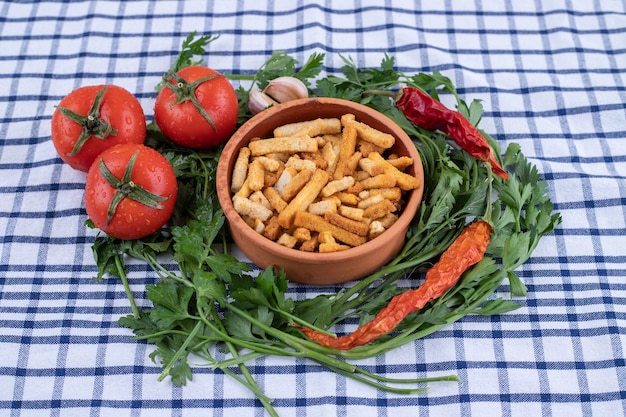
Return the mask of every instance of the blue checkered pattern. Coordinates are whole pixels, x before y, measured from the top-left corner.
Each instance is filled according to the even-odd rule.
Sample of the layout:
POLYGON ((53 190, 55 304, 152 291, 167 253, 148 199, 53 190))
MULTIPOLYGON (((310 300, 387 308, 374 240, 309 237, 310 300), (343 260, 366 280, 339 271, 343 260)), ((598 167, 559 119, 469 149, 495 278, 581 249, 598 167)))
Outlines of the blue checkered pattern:
MULTIPOLYGON (((0 416, 261 416, 265 412, 255 397, 225 375, 198 366, 193 381, 183 388, 155 380, 162 369, 150 360, 151 346, 132 340, 132 334, 115 322, 130 311, 121 282, 112 279, 99 283, 92 280, 96 272, 90 248, 95 232, 84 227, 83 189, 85 176, 60 162, 50 141, 50 120, 54 107, 66 93, 84 84, 115 83, 135 93, 151 119, 155 85, 178 52, 183 38, 193 30, 222 36, 209 45, 208 65, 228 73, 253 73, 274 51, 281 50, 303 61, 313 52, 325 52, 324 71, 335 74, 343 64, 339 55, 350 56, 360 67, 377 66, 385 53, 393 55, 404 72, 440 71, 452 79, 464 97, 482 99, 486 112, 481 126, 504 144, 515 141, 542 173, 564 224, 541 242, 533 257, 517 271, 530 290, 517 311, 496 317, 469 317, 422 340, 361 363, 366 368, 394 377, 429 377, 456 373, 462 381, 431 384, 428 394, 409 396, 385 394, 334 374, 308 361, 269 357, 251 363, 250 370, 282 416, 406 417, 471 416, 624 416, 626 412, 626 54, 626 4, 622 1, 528 0, 413 2, 397 0, 360 0, 355 2, 246 0, 238 1, 0 1, 0 416)), ((140 262, 130 264, 130 281, 141 307, 148 305, 142 296, 145 285, 156 277, 140 262)), ((293 285, 294 296, 306 297, 320 290, 293 285)))

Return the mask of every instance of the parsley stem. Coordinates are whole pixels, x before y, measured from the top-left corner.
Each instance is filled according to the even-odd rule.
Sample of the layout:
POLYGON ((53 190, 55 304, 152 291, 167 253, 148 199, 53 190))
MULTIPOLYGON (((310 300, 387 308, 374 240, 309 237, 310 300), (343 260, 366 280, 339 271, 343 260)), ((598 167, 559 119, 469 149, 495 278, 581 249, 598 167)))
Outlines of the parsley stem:
POLYGON ((242 355, 238 355, 229 359, 224 359, 219 361, 215 361, 212 366, 212 369, 218 369, 223 370, 231 366, 237 365, 240 363, 244 363, 267 355, 263 353, 254 351, 253 352, 249 352, 242 355))
MULTIPOLYGON (((266 410, 273 417, 278 417, 277 413, 271 404, 271 399, 264 394, 250 373, 244 362, 242 362, 237 365, 248 384, 244 384, 240 379, 239 382, 248 387, 254 393, 264 406, 266 410)), ((225 342, 231 355, 235 358, 238 356, 238 351, 231 342, 225 342)), ((224 332, 226 332, 223 322, 217 318, 216 312, 213 312, 212 316, 219 325, 219 328, 224 332)))
POLYGON ((157 379, 161 382, 165 377, 169 375, 171 369, 181 358, 186 352, 187 347, 191 342, 202 327, 202 322, 198 321, 192 330, 184 341, 180 347, 175 353, 170 360, 165 366, 163 371, 157 379))
POLYGON ((224 77, 230 80, 237 80, 252 81, 256 80, 256 75, 244 74, 224 74, 224 77))
MULTIPOLYGON (((157 332, 141 335, 134 337, 135 340, 147 340, 152 339, 158 336, 179 335, 183 336, 187 336, 188 332, 181 330, 163 330, 157 332)), ((203 337, 204 342, 214 341, 217 342, 222 340, 219 338, 203 337)))
POLYGON ((198 318, 211 330, 221 337, 221 341, 225 342, 266 355, 288 356, 292 356, 290 352, 286 351, 283 347, 270 345, 265 339, 258 342, 233 337, 225 330, 218 328, 212 320, 207 319, 206 313, 202 313, 198 318))
POLYGON ((358 372, 369 377, 370 378, 378 381, 392 383, 424 383, 444 381, 459 381, 458 376, 454 375, 449 375, 436 377, 420 378, 392 378, 386 377, 367 371, 362 368, 358 368, 358 372))
POLYGON ((458 377, 454 375, 450 375, 438 377, 407 379, 398 379, 382 377, 373 373, 366 371, 363 369, 359 368, 357 372, 365 376, 363 376, 356 374, 348 374, 341 369, 329 368, 335 372, 363 383, 378 389, 397 394, 416 394, 428 391, 428 387, 412 388, 399 388, 382 385, 381 382, 392 383, 405 383, 424 384, 432 382, 453 381, 459 381, 458 377))
POLYGON ((404 257, 401 255, 396 257, 395 259, 382 269, 361 280, 355 285, 343 293, 341 297, 335 300, 333 304, 339 307, 335 312, 344 312, 352 308, 356 304, 360 304, 360 300, 352 300, 352 297, 369 289, 374 282, 380 279, 396 273, 400 273, 405 274, 408 269, 419 265, 425 262, 440 253, 442 248, 438 247, 427 252, 422 252, 421 256, 411 258, 401 261, 404 257))
POLYGON ((117 271, 122 282, 134 316, 136 318, 140 317, 140 313, 130 287, 124 267, 119 253, 115 255, 115 263, 117 271))
MULTIPOLYGON (((149 264, 154 271, 163 279, 170 279, 179 283, 185 286, 194 288, 193 284, 187 280, 180 277, 163 266, 154 256, 150 255, 146 255, 144 258, 149 264)), ((185 276, 184 272, 182 275, 185 276)))
MULTIPOLYGON (((228 309, 239 316, 247 320, 264 331, 268 334, 276 338, 286 345, 297 351, 291 353, 295 356, 305 356, 311 359, 320 361, 346 370, 350 372, 354 372, 355 366, 326 355, 323 353, 329 351, 328 349, 308 340, 294 336, 279 329, 267 325, 232 304, 228 304, 228 309), (295 353, 300 351, 300 355, 295 353)), ((289 355, 289 350, 284 352, 289 355)))
POLYGON ((325 334, 332 335, 332 333, 326 330, 316 326, 311 323, 283 310, 281 310, 275 307, 270 307, 272 310, 291 320, 295 323, 306 326, 319 332, 325 334))
POLYGON ((247 388, 257 396, 270 416, 275 417, 279 417, 279 416, 271 404, 272 399, 266 396, 256 383, 252 384, 249 383, 238 375, 228 369, 223 368, 219 368, 221 371, 238 382, 243 386, 247 388))
MULTIPOLYGON (((326 348, 308 340, 299 338, 275 328, 266 325, 231 304, 227 307, 235 313, 248 320, 269 334, 277 338, 293 349, 292 356, 303 356, 317 362, 333 371, 375 387, 386 391, 406 394, 420 392, 424 389, 412 389, 408 390, 389 387, 368 379, 361 377, 357 374, 367 375, 371 378, 378 379, 382 381, 400 383, 427 382, 427 379, 421 380, 407 380, 387 378, 382 378, 366 371, 358 367, 338 359, 334 356, 350 356, 350 351, 338 351, 334 349, 326 348)), ((444 380, 453 380, 454 376, 449 376, 444 380)))

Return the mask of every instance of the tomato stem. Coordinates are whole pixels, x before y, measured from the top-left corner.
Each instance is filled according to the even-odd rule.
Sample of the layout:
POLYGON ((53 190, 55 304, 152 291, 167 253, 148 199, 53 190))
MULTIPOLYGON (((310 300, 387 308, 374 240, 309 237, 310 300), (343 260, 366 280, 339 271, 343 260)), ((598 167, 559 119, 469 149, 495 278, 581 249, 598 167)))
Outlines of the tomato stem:
POLYGON ((110 136, 116 136, 117 132, 109 122, 100 119, 100 110, 105 92, 107 88, 103 87, 97 94, 89 111, 86 116, 79 114, 65 107, 55 106, 63 115, 82 126, 82 131, 75 144, 71 152, 68 153, 67 156, 74 156, 79 152, 90 137, 94 137, 100 139, 105 139, 110 136))
POLYGON ((99 169, 101 174, 105 179, 116 191, 110 203, 107 213, 107 227, 110 223, 120 202, 125 198, 129 198, 154 209, 162 209, 165 207, 160 203, 170 198, 158 195, 151 192, 142 187, 131 180, 132 171, 139 151, 137 150, 131 157, 121 180, 117 179, 105 164, 102 158, 99 159, 99 169))
POLYGON ((218 131, 217 126, 209 115, 199 102, 195 93, 196 88, 203 83, 211 80, 215 78, 223 77, 223 75, 218 74, 202 77, 190 83, 175 72, 170 71, 165 77, 164 80, 166 84, 172 91, 176 97, 174 104, 179 104, 190 100, 196 109, 211 126, 216 133, 218 131), (170 82, 170 78, 174 79, 175 83, 170 82))

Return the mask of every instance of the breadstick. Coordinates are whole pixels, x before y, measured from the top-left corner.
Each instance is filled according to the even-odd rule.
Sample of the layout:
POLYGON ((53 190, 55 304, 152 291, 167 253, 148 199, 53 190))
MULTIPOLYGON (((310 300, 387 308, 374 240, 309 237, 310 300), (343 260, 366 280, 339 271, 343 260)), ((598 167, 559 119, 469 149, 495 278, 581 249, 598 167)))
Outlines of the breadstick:
POLYGON ((244 147, 240 149, 238 156, 234 165, 233 171, 231 179, 231 190, 233 193, 237 193, 243 185, 247 175, 248 167, 248 163, 250 155, 250 151, 248 147, 244 147))
POLYGON ((357 132, 360 138, 366 141, 386 149, 391 148, 395 142, 395 138, 391 135, 380 131, 371 127, 368 125, 361 122, 354 122, 357 132))
POLYGON ((304 212, 307 208, 317 197, 322 189, 327 183, 329 176, 327 172, 318 168, 310 180, 290 202, 287 206, 279 215, 279 224, 285 228, 289 228, 293 224, 294 218, 297 212, 304 212))
POLYGON ((385 160, 378 152, 373 152, 368 155, 368 158, 380 164, 382 167, 385 173, 392 175, 396 180, 397 186, 406 191, 417 188, 419 185, 419 180, 415 177, 406 173, 402 172, 385 160))
POLYGON ((251 152, 252 156, 256 156, 277 153, 313 152, 318 151, 318 145, 316 140, 308 136, 300 136, 298 137, 284 137, 264 139, 256 141, 250 142, 248 146, 251 152))
POLYGON ((302 135, 304 134, 313 137, 328 134, 336 134, 341 132, 341 124, 339 119, 335 118, 325 118, 327 119, 318 118, 318 119, 302 122, 291 123, 275 128, 273 133, 275 137, 294 136, 299 134, 302 135))
POLYGON ((345 230, 326 221, 320 217, 304 211, 300 211, 295 214, 293 224, 297 226, 304 227, 310 230, 321 232, 327 231, 331 233, 334 238, 344 243, 353 247, 365 243, 367 239, 345 230))

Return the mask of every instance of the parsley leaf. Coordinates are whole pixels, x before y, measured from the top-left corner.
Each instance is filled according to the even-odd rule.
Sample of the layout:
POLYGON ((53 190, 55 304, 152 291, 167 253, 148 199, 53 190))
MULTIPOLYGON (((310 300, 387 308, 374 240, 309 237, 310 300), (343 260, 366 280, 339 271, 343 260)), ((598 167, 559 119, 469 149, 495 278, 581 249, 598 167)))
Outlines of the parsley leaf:
POLYGON ((95 262, 98 267, 98 272, 96 278, 96 280, 100 281, 104 279, 104 275, 107 274, 120 278, 117 265, 118 249, 114 243, 115 241, 113 238, 104 236, 97 236, 92 246, 92 252, 95 262))
POLYGON ((257 84, 259 89, 264 89, 271 80, 283 76, 293 76, 303 81, 305 85, 310 86, 310 79, 315 77, 320 73, 325 54, 317 53, 312 54, 303 66, 297 70, 298 61, 284 52, 279 51, 273 53, 266 63, 258 70, 254 80, 257 84))
POLYGON ((193 288, 180 286, 170 282, 165 281, 155 284, 146 286, 146 294, 153 304, 153 308, 150 316, 159 327, 165 329, 169 329, 176 321, 190 319, 189 308, 189 303, 194 292, 193 288))
MULTIPOLYGON (((201 59, 193 59, 197 56, 203 56, 206 52, 205 47, 210 43, 219 38, 219 35, 208 35, 202 36, 195 40, 198 31, 193 31, 183 40, 180 52, 166 75, 168 74, 177 72, 181 69, 190 66, 201 65, 204 61, 201 59)), ((161 90, 165 84, 164 79, 155 88, 158 93, 161 90)))

